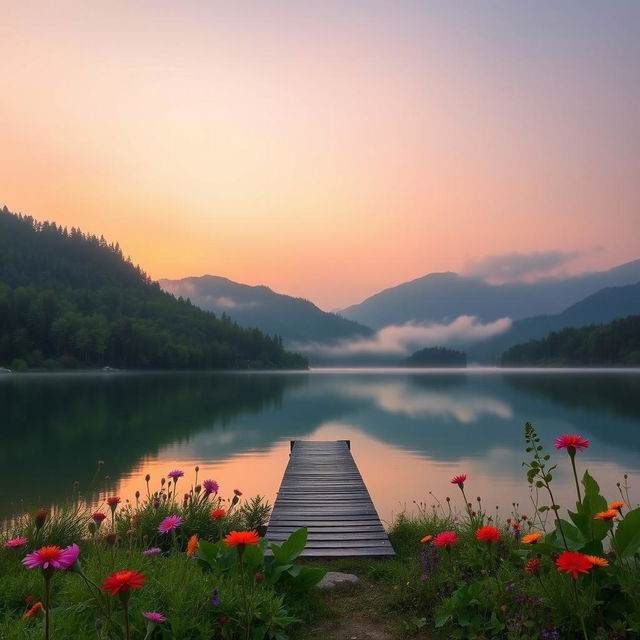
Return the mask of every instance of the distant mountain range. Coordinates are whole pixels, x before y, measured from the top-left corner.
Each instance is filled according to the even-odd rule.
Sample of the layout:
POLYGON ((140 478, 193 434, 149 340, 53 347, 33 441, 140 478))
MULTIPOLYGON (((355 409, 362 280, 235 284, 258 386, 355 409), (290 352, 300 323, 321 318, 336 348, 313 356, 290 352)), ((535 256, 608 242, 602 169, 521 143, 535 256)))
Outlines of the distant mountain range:
POLYGON ((632 284, 640 281, 640 259, 608 270, 563 278, 549 278, 530 283, 491 284, 480 278, 459 275, 454 273, 435 273, 385 290, 368 298, 361 303, 342 310, 340 315, 376 329, 391 325, 401 325, 408 322, 427 323, 448 322, 462 315, 472 315, 484 322, 506 317, 516 320, 534 316, 560 313, 569 306, 602 289, 632 284))
POLYGON ((224 277, 205 275, 200 277, 190 277, 178 280, 163 279, 158 282, 164 290, 177 296, 190 299, 192 303, 203 309, 226 315, 243 327, 258 328, 265 333, 280 335, 286 344, 308 342, 317 342, 328 343, 343 339, 368 336, 373 333, 371 329, 356 322, 322 310, 307 300, 277 293, 266 286, 251 286, 234 282, 224 277))

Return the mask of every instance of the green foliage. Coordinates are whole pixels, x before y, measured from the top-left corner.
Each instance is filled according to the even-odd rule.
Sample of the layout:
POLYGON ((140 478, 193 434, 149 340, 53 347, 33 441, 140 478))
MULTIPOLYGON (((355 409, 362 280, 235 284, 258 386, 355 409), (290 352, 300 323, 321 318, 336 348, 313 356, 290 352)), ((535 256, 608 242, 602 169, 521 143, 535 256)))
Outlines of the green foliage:
POLYGON ((141 269, 125 259, 118 245, 108 245, 104 239, 86 235, 76 228, 68 231, 52 223, 38 223, 31 218, 12 214, 5 208, 0 211, 0 363, 12 363, 14 369, 91 367, 191 369, 304 368, 307 363, 301 356, 285 352, 278 336, 266 336, 256 329, 243 329, 225 317, 221 319, 161 290, 141 269))
POLYGON ((591 365, 604 366, 611 365, 634 366, 640 364, 640 314, 615 320, 607 324, 565 329, 557 332, 552 332, 545 338, 516 345, 504 352, 501 357, 501 366, 521 366, 525 365, 550 366, 587 366, 591 365))
POLYGON ((624 518, 619 524, 615 532, 614 541, 615 550, 622 558, 629 558, 640 552, 640 508, 636 508, 626 514, 624 518))

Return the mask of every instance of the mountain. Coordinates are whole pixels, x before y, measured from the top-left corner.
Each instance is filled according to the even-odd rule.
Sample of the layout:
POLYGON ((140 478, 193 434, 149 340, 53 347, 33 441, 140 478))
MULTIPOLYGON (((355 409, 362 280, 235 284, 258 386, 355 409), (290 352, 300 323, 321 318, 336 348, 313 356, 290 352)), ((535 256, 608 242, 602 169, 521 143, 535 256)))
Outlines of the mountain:
POLYGON ((533 340, 511 347, 501 357, 501 366, 633 366, 640 365, 640 314, 616 320, 608 324, 592 325, 579 328, 568 328, 558 332, 552 332, 540 340, 533 340))
POLYGON ((280 338, 267 336, 257 330, 247 330, 226 319, 221 319, 165 292, 141 270, 124 257, 118 245, 108 244, 103 237, 89 236, 74 228, 69 231, 49 222, 37 222, 33 218, 14 214, 5 207, 0 210, 0 366, 8 365, 15 369, 107 366, 122 368, 227 368, 301 368, 307 365, 306 358, 284 351, 280 338))
POLYGON ((476 277, 463 276, 453 273, 435 273, 385 290, 341 311, 341 315, 376 329, 391 325, 399 325, 413 321, 421 323, 434 323, 450 321, 461 315, 477 316, 483 322, 491 321, 505 316, 515 320, 537 315, 561 313, 567 307, 604 288, 628 285, 640 281, 640 259, 608 270, 563 278, 547 278, 531 283, 510 283, 495 285, 476 277))
POLYGON ((227 315, 240 325, 246 327, 256 327, 265 332, 278 335, 287 343, 321 342, 325 343, 346 338, 371 335, 372 331, 367 327, 332 313, 325 312, 307 300, 277 293, 265 286, 250 286, 234 282, 224 277, 206 275, 199 277, 190 277, 179 280, 162 279, 158 282, 163 289, 175 295, 189 300, 200 308, 227 315))
POLYGON ((467 347, 467 354, 470 360, 484 362, 496 360, 502 352, 515 345, 534 339, 542 338, 551 332, 571 327, 575 328, 595 324, 606 323, 616 319, 640 313, 640 282, 630 285, 603 289, 572 305, 560 314, 540 316, 519 320, 513 323, 510 330, 487 341, 467 347))

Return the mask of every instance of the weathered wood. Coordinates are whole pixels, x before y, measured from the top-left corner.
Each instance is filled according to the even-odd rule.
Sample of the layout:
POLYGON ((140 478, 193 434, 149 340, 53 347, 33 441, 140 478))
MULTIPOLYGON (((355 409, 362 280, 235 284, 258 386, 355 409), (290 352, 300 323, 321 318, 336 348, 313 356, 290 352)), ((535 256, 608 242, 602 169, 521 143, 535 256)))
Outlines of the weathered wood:
POLYGON ((304 526, 308 528, 308 541, 302 556, 316 557, 391 556, 394 552, 350 451, 350 441, 325 442, 309 441, 291 441, 290 458, 274 506, 267 532, 267 537, 277 543, 284 541, 293 531, 304 526))

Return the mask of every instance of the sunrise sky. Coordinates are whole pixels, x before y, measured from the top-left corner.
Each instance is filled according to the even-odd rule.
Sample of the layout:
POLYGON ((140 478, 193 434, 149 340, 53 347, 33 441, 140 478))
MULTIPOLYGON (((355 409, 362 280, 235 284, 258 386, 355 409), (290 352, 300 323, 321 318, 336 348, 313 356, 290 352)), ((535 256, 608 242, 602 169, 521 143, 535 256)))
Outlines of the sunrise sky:
POLYGON ((345 306, 385 288, 435 270, 489 272, 497 254, 556 256, 522 277, 609 267, 640 257, 640 7, 639 1, 486 2, 338 0, 304 1, 48 1, 0 0, 0 205, 113 239, 154 278, 172 278, 209 273, 311 299, 325 309, 345 306))

